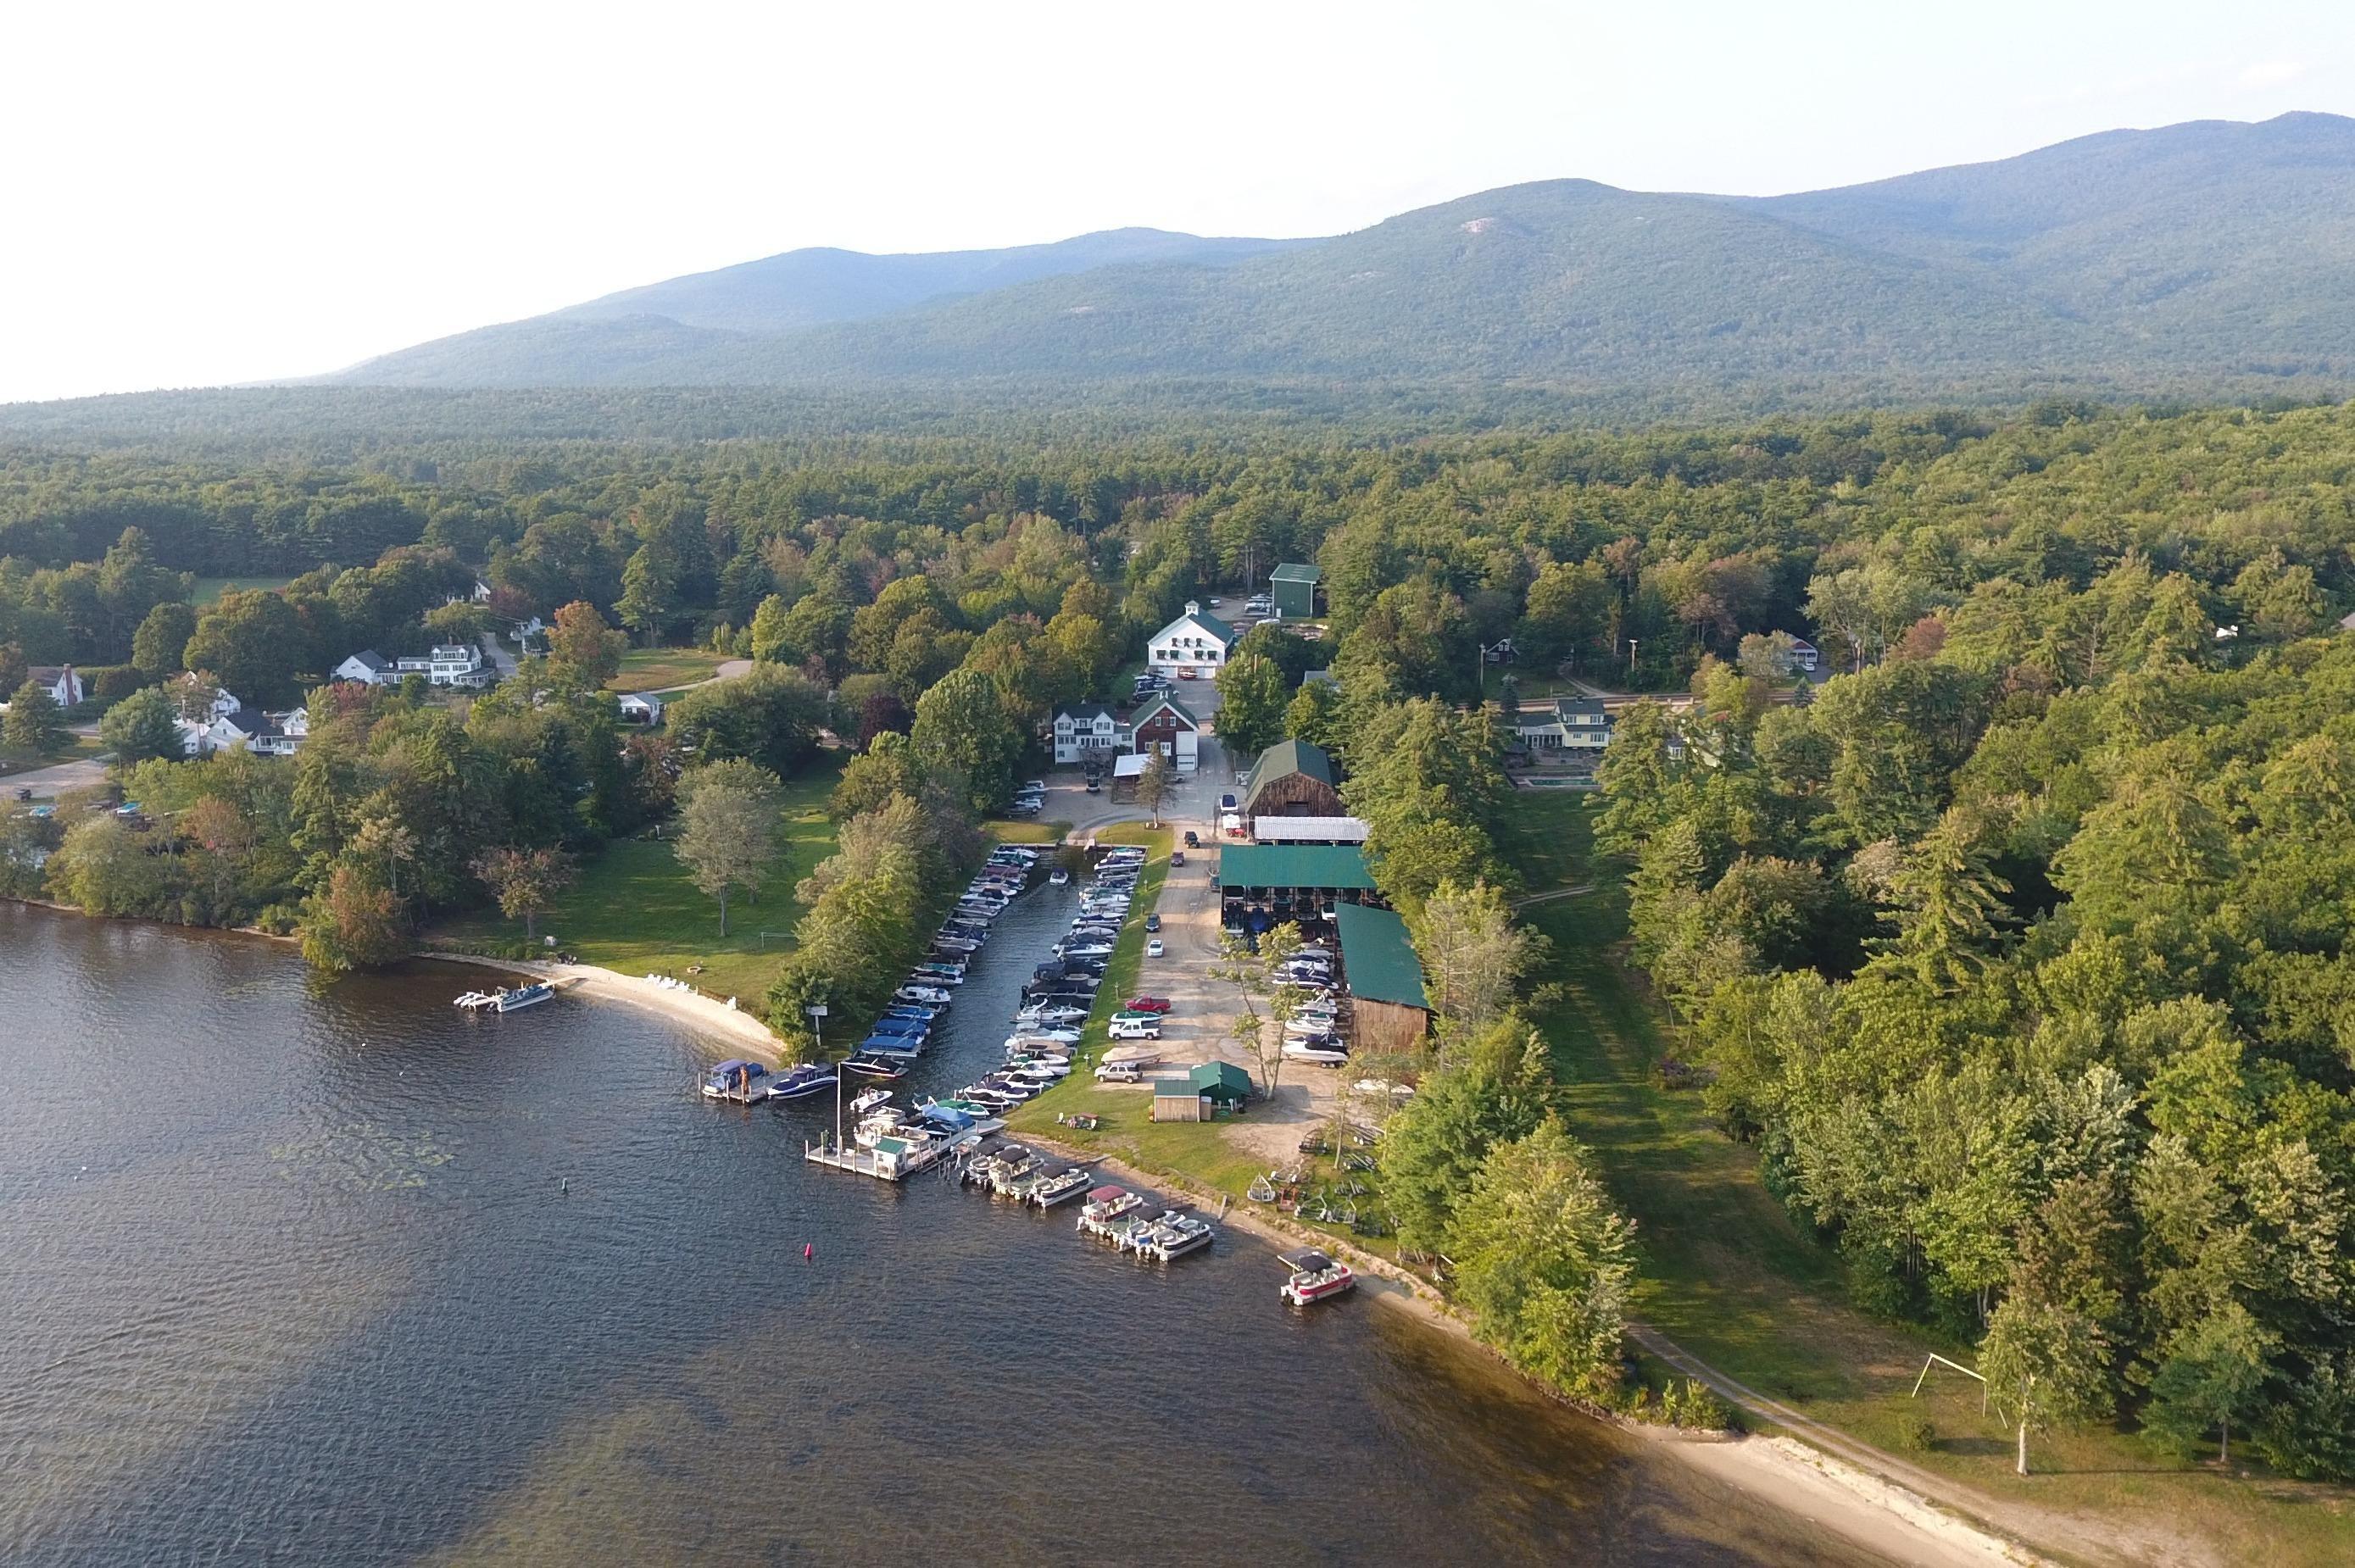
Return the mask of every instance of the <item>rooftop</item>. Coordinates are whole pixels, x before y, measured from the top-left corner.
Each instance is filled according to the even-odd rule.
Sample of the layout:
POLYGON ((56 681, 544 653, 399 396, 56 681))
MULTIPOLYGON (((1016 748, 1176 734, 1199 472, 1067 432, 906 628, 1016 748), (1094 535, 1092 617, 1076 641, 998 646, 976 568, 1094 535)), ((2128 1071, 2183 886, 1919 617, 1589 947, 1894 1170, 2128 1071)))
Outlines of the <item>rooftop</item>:
POLYGON ((1246 784, 1244 796, 1246 804, 1265 782, 1297 773, 1318 780, 1330 786, 1338 787, 1337 773, 1328 752, 1310 742, 1287 739, 1265 749, 1253 765, 1246 784))
POLYGON ((1316 583, 1321 580, 1321 572, 1316 565, 1303 563, 1284 563, 1276 567, 1271 573, 1270 580, 1272 583, 1281 581, 1316 583))
POLYGON ((1419 960, 1402 919, 1395 912, 1344 903, 1336 906, 1334 912, 1348 987, 1352 997, 1428 1009, 1419 960))
POLYGON ((1250 888, 1305 888, 1339 891, 1373 891, 1374 885, 1361 849, 1354 845, 1232 845, 1222 849, 1220 869, 1221 886, 1229 890, 1250 888))

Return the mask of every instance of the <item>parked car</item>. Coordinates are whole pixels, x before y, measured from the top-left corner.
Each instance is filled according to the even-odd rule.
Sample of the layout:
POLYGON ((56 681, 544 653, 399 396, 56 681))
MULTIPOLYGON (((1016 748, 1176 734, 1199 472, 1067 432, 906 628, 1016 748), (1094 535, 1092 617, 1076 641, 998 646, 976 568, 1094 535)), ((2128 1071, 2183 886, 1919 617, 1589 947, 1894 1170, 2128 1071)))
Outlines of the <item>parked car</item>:
POLYGON ((1187 830, 1183 836, 1183 842, 1186 848, 1199 848, 1198 832, 1191 830, 1187 830))
POLYGON ((1173 851, 1170 859, 1171 868, 1182 867, 1187 863, 1185 852, 1181 849, 1173 851))
POLYGON ((1230 813, 1239 810, 1238 797, 1232 793, 1221 794, 1220 801, 1220 810, 1230 813))
POLYGON ((1148 939, 1146 948, 1146 956, 1149 958, 1161 958, 1165 953, 1165 944, 1158 936, 1148 939))
POLYGON ((1161 919, 1157 913, 1150 913, 1146 917, 1145 927, 1148 933, 1157 933, 1161 928, 1161 919))
POLYGON ((1128 1010, 1143 1012, 1167 1013, 1172 1006, 1170 998, 1147 995, 1130 998, 1125 1005, 1128 1010))
POLYGON ((1102 793, 1102 785, 1099 778, 1092 776, 1087 779, 1085 788, 1087 793, 1095 794, 1102 793))
POLYGON ((1162 1034, 1158 1023, 1135 1020, 1114 1019, 1108 1026, 1109 1039, 1128 1040, 1158 1040, 1162 1034))
POLYGON ((1197 670, 1189 666, 1179 668, 1178 675, 1180 679, 1190 681, 1198 679, 1197 670))
POLYGON ((1046 781, 1034 779, 1024 783, 1020 787, 1023 793, 1043 795, 1049 787, 1046 781))

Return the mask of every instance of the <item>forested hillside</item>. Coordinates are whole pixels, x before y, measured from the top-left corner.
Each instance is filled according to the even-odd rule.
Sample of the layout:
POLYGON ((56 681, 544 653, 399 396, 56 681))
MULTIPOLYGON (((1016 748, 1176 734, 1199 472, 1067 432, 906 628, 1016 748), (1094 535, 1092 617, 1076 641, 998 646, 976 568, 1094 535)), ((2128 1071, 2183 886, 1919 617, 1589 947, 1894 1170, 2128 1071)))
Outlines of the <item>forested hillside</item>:
MULTIPOLYGON (((1263 582, 1274 561, 1317 560, 1331 607, 1322 643, 1262 627, 1237 651, 1221 729, 1300 735, 1340 753, 1379 886, 1425 933, 1509 889, 1503 731, 1477 707, 1482 646, 1510 636, 1525 691, 1582 679, 1679 698, 1626 708, 1605 755, 1598 845, 1628 865, 1635 950, 1683 1029, 1681 1073, 1806 1228, 1837 1246, 1859 1299, 1969 1343, 2025 1428, 2118 1413, 2173 1448, 2242 1435, 2292 1475, 2355 1473, 2355 709, 2354 407, 2153 414, 2049 402, 2016 418, 1903 414, 1630 435, 1495 432, 1392 443, 1163 438, 1052 447, 986 435, 860 443, 432 443, 381 450, 360 465, 11 449, 0 462, 0 687, 27 663, 101 664, 100 704, 122 698, 123 761, 171 754, 170 702, 150 688, 186 667, 268 704, 308 699, 311 739, 294 760, 142 761, 127 780, 170 824, 158 856, 111 814, 5 819, 5 878, 107 912, 301 923, 324 963, 402 953, 411 920, 496 893, 527 918, 565 862, 694 795, 762 816, 828 725, 867 748, 835 795, 844 851, 805 880, 800 945, 769 997, 784 1028, 811 996, 865 997, 971 850, 967 824, 1005 800, 1053 702, 1103 693, 1139 641, 1194 595, 1263 582), (320 682, 346 652, 533 614, 558 620, 549 657, 472 705, 320 682), (617 742, 610 622, 643 644, 696 643, 754 659, 753 674, 683 698, 665 734, 617 742), (292 580, 187 604, 191 573, 292 580), (1791 636, 1820 645, 1829 678, 1794 674, 1791 636), (1335 683, 1294 690, 1310 664, 1330 664, 1335 683)), ((1543 1081, 1516 1075, 1518 1014, 1484 1030, 1409 1142, 1450 1168, 1487 1149, 1483 1072, 1528 1130, 1543 1081)))
POLYGON ((1282 246, 1127 230, 1017 251, 880 258, 813 250, 629 291, 564 311, 388 354, 331 379, 356 384, 459 387, 762 385, 984 392, 1008 403, 1157 396, 1151 384, 1174 378, 1237 388, 1447 389, 1489 398, 1500 380, 1629 415, 1664 409, 1691 416, 1945 397, 2343 395, 2355 368, 2355 121, 2295 113, 2259 124, 2207 122, 2088 137, 1993 164, 1937 170, 1859 187, 1755 200, 1638 192, 1569 178, 1493 190, 1400 215, 1356 233, 1282 246))

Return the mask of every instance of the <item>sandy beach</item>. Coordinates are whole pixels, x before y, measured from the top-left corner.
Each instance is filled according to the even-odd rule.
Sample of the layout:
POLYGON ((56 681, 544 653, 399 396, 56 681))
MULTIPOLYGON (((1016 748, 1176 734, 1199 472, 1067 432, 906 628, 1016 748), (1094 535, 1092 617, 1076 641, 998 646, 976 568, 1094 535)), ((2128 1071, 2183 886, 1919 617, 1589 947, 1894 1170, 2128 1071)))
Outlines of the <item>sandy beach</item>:
POLYGON ((566 994, 642 1008, 723 1036, 730 1048, 773 1062, 781 1059, 782 1044, 758 1016, 689 989, 656 985, 641 976, 631 976, 596 965, 527 960, 510 960, 439 952, 416 955, 422 959, 493 968, 554 983, 566 994))
MULTIPOLYGON (((1786 1436, 1702 1435, 1612 1417, 1588 1410, 1589 1415, 1660 1446, 1714 1478, 1792 1511, 1849 1542, 1902 1563, 1935 1568, 1989 1568, 1998 1564, 2049 1565, 2050 1560, 1947 1510, 1921 1495, 1786 1436)), ((1343 1258, 1359 1276, 1359 1292, 1494 1357, 1497 1352, 1473 1337, 1470 1326, 1423 1282, 1395 1265, 1321 1232, 1295 1228, 1249 1205, 1229 1204, 1217 1221, 1284 1247, 1307 1242, 1343 1258)), ((1199 1192, 1185 1181, 1147 1174, 1112 1156, 1096 1154, 1027 1131, 1023 1141, 1093 1166, 1126 1184, 1184 1194, 1216 1210, 1221 1196, 1199 1192)))

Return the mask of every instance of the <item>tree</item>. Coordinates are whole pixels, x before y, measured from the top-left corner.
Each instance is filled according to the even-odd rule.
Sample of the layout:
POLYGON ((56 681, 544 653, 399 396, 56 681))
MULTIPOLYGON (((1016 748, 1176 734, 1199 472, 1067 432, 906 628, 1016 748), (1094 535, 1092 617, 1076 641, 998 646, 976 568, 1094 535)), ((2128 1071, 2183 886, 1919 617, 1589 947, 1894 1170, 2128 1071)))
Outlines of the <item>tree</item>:
POLYGON ((144 617, 134 635, 132 645, 132 663, 147 675, 159 678, 183 667, 183 654, 196 629, 197 617, 193 607, 184 602, 171 601, 156 604, 144 617))
POLYGON ((334 865, 325 885, 306 902, 303 924, 304 957, 318 968, 338 970, 390 964, 406 955, 410 947, 399 914, 399 902, 390 890, 377 882, 365 868, 349 860, 334 865))
POLYGON ((1175 764, 1167 753, 1156 748, 1150 755, 1136 784, 1136 803, 1151 814, 1151 826, 1160 827, 1162 806, 1178 780, 1175 764))
POLYGON ((62 749, 71 741, 71 733, 63 721, 59 708, 48 689, 28 678, 13 695, 0 734, 10 747, 24 752, 41 756, 62 749))
POLYGON ((570 857, 551 848, 528 850, 505 848, 492 851, 474 861, 474 873, 494 891, 503 915, 526 922, 527 942, 536 938, 536 920, 552 902, 557 893, 571 882, 574 873, 570 857))
POLYGON ((176 722, 177 709, 170 698, 161 688, 150 687, 140 690, 113 706, 101 717, 99 732, 103 742, 114 752, 117 765, 126 767, 152 758, 176 758, 184 754, 176 722))
POLYGON ((709 682, 684 693, 668 706, 665 722, 684 752, 704 763, 738 759, 749 760, 782 778, 796 772, 817 750, 819 731, 830 709, 827 696, 798 670, 773 664, 756 664, 750 672, 730 679, 709 682))
POLYGON ((918 701, 911 736, 919 766, 929 775, 948 768, 966 780, 970 807, 979 815, 996 808, 1010 794, 1016 765, 1025 748, 1023 732, 1006 710, 999 692, 987 677, 969 669, 955 670, 933 685, 918 701))
POLYGON ((718 901, 721 936, 727 935, 728 901, 738 891, 753 898, 781 869, 783 850, 777 778, 743 760, 705 764, 684 774, 679 781, 680 830, 675 848, 699 891, 718 901))
POLYGON ((1227 663, 1216 678, 1221 702, 1214 721, 1222 743, 1238 761, 1252 758, 1283 737, 1290 691, 1276 663, 1262 656, 1246 654, 1227 663))
POLYGON ((110 813, 100 812, 85 816, 67 830, 61 846, 50 856, 47 869, 50 885, 59 896, 96 916, 156 916, 167 913, 166 861, 148 853, 148 837, 110 813))
POLYGON ((267 707, 292 702, 300 697, 305 674, 315 673, 310 636, 293 604, 282 593, 260 591, 230 591, 201 616, 181 656, 188 667, 211 670, 221 682, 242 698, 267 707))
POLYGON ((1568 1392, 1594 1395, 1608 1392, 1619 1380, 1619 1354, 1633 1267, 1633 1224, 1615 1211, 1593 1170, 1587 1152, 1550 1116, 1528 1136, 1492 1147, 1454 1214, 1447 1234, 1458 1290, 1482 1338, 1508 1352, 1517 1363, 1568 1392))
POLYGON ((1484 1028, 1509 1008, 1521 979, 1539 965, 1550 944, 1544 935, 1516 925, 1501 891, 1483 881, 1464 888, 1451 881, 1441 883, 1412 923, 1415 951, 1421 957, 1434 1009, 1444 1023, 1467 1030, 1484 1028))
POLYGON ((1337 756, 1347 755, 1348 746, 1341 693, 1337 687, 1327 681, 1305 682, 1289 701, 1284 715, 1284 734, 1289 738, 1308 741, 1337 756))
POLYGON ((2017 1432, 2017 1472, 2030 1475, 2029 1443, 2030 1432, 2094 1420, 2109 1412, 2112 1399, 2107 1370, 2109 1345, 2098 1326, 2080 1309, 2039 1298, 2033 1292, 2014 1290, 1997 1309, 1980 1348, 1980 1370, 1996 1412, 2017 1432))
POLYGON ((2169 1446, 2187 1453, 2201 1434, 2213 1427, 2220 1435, 2219 1462, 2228 1464, 2232 1423, 2261 1411, 2270 1359, 2280 1345, 2279 1337, 2263 1328, 2240 1302, 2229 1302, 2176 1334, 2149 1382, 2150 1399, 2143 1413, 2144 1427, 2169 1446))
POLYGON ((549 656, 576 670, 591 686, 603 686, 618 675, 622 657, 629 644, 626 635, 610 628, 592 604, 577 599, 556 611, 548 633, 549 656))
POLYGON ((1498 1074, 1467 1065, 1448 1067, 1424 1076, 1416 1093, 1389 1123, 1380 1147, 1380 1189, 1398 1223, 1401 1243, 1423 1252, 1436 1252, 1448 1244, 1454 1213, 1493 1145, 1522 1136, 1539 1125, 1543 1111, 1537 1099, 1498 1074))
POLYGON ((226 916, 231 909, 230 887, 257 845, 259 836, 254 824, 229 799, 209 794, 197 799, 180 817, 177 828, 204 852, 212 870, 213 908, 217 918, 226 916))

